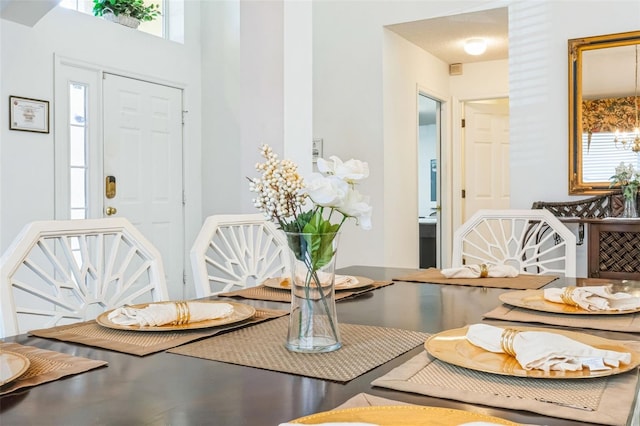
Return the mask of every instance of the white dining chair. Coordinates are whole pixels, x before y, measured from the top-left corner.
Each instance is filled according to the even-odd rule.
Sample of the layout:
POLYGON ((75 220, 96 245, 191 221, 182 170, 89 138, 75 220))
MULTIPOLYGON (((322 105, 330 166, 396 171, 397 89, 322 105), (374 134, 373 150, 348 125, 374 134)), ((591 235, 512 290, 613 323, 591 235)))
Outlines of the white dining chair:
POLYGON ((213 295, 223 292, 256 286, 269 278, 283 276, 288 269, 288 256, 286 238, 283 232, 261 214, 238 214, 236 215, 214 215, 207 217, 192 247, 190 254, 197 296, 202 297, 213 295))
POLYGON ((454 232, 452 262, 452 267, 459 267, 464 265, 488 263, 499 265, 511 265, 523 274, 558 274, 568 277, 576 277, 576 239, 574 234, 549 211, 539 209, 527 210, 505 209, 503 210, 479 210, 454 232))
POLYGON ((26 225, 0 259, 0 291, 2 308, 0 334, 6 336, 22 333, 29 330, 73 323, 96 318, 100 313, 123 305, 168 300, 168 294, 161 256, 158 250, 125 218, 91 219, 36 221, 26 225))

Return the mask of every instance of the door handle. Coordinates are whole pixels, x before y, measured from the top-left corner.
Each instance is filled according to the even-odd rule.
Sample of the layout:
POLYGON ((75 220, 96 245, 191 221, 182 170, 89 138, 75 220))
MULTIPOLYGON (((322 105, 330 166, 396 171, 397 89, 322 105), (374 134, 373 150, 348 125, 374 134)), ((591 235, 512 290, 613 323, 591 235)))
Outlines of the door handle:
POLYGON ((105 197, 108 199, 113 199, 116 195, 116 180, 115 176, 107 176, 105 179, 105 197))
POLYGON ((106 208, 105 212, 107 216, 115 215, 117 213, 117 209, 114 207, 109 206, 109 207, 106 208))

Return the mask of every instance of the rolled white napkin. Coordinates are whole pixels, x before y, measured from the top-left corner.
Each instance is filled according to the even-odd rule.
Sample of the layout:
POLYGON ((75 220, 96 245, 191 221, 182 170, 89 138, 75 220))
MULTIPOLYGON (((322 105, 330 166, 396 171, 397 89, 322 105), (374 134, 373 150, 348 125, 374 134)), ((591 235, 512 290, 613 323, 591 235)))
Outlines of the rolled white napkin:
POLYGON ((543 293, 546 300, 556 303, 560 303, 572 305, 576 305, 585 310, 592 311, 619 311, 630 310, 640 308, 640 297, 635 297, 630 294, 622 292, 612 293, 610 286, 588 286, 584 287, 569 287, 544 289, 543 293), (569 301, 565 300, 569 296, 569 301))
POLYGON ((181 318, 183 323, 191 323, 208 320, 225 318, 233 313, 234 309, 232 305, 227 303, 185 302, 179 303, 186 303, 188 310, 188 314, 176 303, 150 304, 143 308, 122 307, 115 309, 108 315, 108 319, 114 323, 120 325, 153 326, 159 326, 178 322, 181 318))
MULTIPOLYGON (((359 281, 356 277, 347 275, 341 275, 335 274, 334 281, 335 286, 341 285, 343 286, 347 285, 352 286, 358 284, 359 281)), ((321 283, 328 286, 331 274, 326 272, 318 271, 317 273, 321 283)), ((303 284, 306 277, 305 273, 301 273, 297 272, 296 276, 300 284, 301 281, 303 284)))
MULTIPOLYGON (((628 364, 631 360, 631 354, 627 353, 598 349, 556 333, 537 331, 520 331, 513 337, 512 346, 516 359, 525 370, 539 369, 547 372, 551 370, 564 371, 578 371, 586 367, 593 371, 609 369, 613 367, 618 367, 619 363, 628 364)), ((469 342, 488 351, 496 353, 508 353, 503 348, 503 333, 505 329, 484 324, 474 324, 469 327, 466 337, 469 342)))
MULTIPOLYGON (((446 278, 482 278, 482 273, 483 265, 465 265, 467 266, 442 269, 441 272, 446 278)), ((483 264, 486 269, 486 277, 500 278, 511 277, 518 277, 518 270, 512 266, 508 265, 501 265, 483 264)))
POLYGON ((344 275, 335 275, 335 277, 334 282, 336 286, 340 285, 341 286, 350 286, 357 285, 359 281, 356 277, 352 276, 344 275))

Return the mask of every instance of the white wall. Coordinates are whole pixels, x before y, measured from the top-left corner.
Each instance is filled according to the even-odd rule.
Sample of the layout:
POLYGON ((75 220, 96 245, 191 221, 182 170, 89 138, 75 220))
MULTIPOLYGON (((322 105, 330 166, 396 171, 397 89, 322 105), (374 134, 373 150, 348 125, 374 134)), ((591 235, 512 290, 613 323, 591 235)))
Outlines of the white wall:
MULTIPOLYGON (((368 2, 314 2, 314 136, 324 138, 325 156, 334 154, 346 158, 355 157, 369 162, 372 176, 362 185, 362 192, 371 194, 374 211, 372 231, 363 232, 352 227, 345 230, 338 261, 340 265, 357 264, 413 267, 418 265, 418 224, 415 219, 417 208, 416 96, 418 83, 433 97, 446 101, 450 101, 448 65, 421 50, 383 27, 387 25, 476 10, 484 5, 499 6, 505 2, 473 1, 443 1, 413 2, 372 1, 368 2)), ((445 152, 443 167, 450 168, 450 152, 445 152)), ((450 218, 443 217, 442 226, 450 226, 450 218)), ((450 198, 450 194, 442 194, 443 199, 450 198)), ((445 103, 442 107, 448 110, 451 106, 445 103)), ((442 123, 446 130, 450 123, 442 123)))
MULTIPOLYGON (((617 1, 581 2, 580 19, 575 19, 575 2, 515 2, 510 8, 510 92, 511 184, 511 207, 516 208, 529 208, 534 201, 573 201, 583 197, 568 196, 568 73, 567 40, 573 38, 630 31, 640 29, 640 1, 617 1), (533 33, 527 29, 534 25, 540 30, 533 33)), ((578 246, 578 276, 587 276, 585 245, 578 246)))
MULTIPOLYGON (((325 153, 360 158, 371 163, 372 176, 365 191, 371 193, 374 206, 374 230, 367 232, 351 232, 341 242, 340 262, 392 266, 417 266, 417 225, 407 217, 416 211, 415 186, 416 175, 411 166, 412 146, 403 152, 397 145, 403 138, 400 121, 410 112, 406 104, 391 103, 380 70, 389 65, 385 56, 388 51, 381 35, 383 25, 509 5, 510 36, 509 83, 511 126, 511 200, 513 208, 528 208, 535 200, 572 200, 568 195, 567 40, 576 37, 636 30, 640 25, 640 1, 595 1, 578 3, 548 0, 544 1, 468 2, 433 1, 427 2, 320 2, 314 5, 314 134, 325 140, 325 153)), ((440 78, 435 73, 424 78, 431 83, 440 78)), ((485 78, 484 85, 493 85, 493 79, 485 78)), ((455 88, 442 91, 451 97, 455 88)))
POLYGON ((202 2, 203 29, 202 33, 203 91, 203 153, 203 217, 213 214, 257 213, 251 202, 253 194, 249 192, 247 177, 256 176, 255 163, 262 160, 258 148, 265 143, 270 145, 283 157, 284 137, 284 45, 283 41, 284 7, 282 0, 254 2, 231 1, 202 2))
POLYGON ((201 115, 199 16, 199 2, 187 2, 185 13, 189 23, 184 44, 175 43, 91 16, 58 7, 45 16, 33 27, 24 26, 10 21, 0 20, 1 44, 0 71, 2 75, 0 97, 4 100, 0 120, 0 251, 4 250, 28 221, 54 219, 54 132, 42 134, 9 130, 8 117, 5 107, 9 94, 51 101, 51 125, 55 114, 54 95, 54 54, 120 71, 156 81, 169 81, 184 85, 185 109, 190 110, 185 128, 185 168, 190 172, 185 176, 187 241, 192 241, 201 223, 200 141, 201 115))
MULTIPOLYGON (((374 209, 384 209, 384 220, 373 225, 383 227, 385 247, 385 257, 384 264, 412 267, 419 266, 419 230, 417 218, 418 206, 418 122, 417 107, 419 90, 433 98, 445 102, 441 107, 445 110, 449 109, 446 102, 449 98, 449 84, 448 65, 432 55, 425 52, 396 34, 385 30, 383 49, 383 66, 384 132, 383 150, 384 154, 384 203, 373 201, 374 209)), ((445 139, 447 134, 447 122, 442 124, 445 139)), ((441 160, 443 164, 448 162, 446 150, 441 160)))

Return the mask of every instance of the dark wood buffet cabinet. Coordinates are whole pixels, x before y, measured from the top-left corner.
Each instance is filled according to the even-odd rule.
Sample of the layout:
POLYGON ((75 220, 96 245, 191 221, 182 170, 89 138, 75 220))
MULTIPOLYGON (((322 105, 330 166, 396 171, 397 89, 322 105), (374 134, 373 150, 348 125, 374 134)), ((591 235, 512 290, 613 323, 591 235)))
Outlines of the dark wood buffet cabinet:
POLYGON ((559 218, 563 223, 576 223, 586 228, 587 240, 588 277, 597 278, 640 280, 640 218, 559 218))

